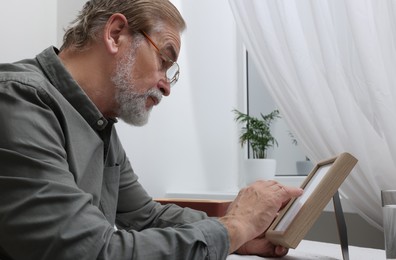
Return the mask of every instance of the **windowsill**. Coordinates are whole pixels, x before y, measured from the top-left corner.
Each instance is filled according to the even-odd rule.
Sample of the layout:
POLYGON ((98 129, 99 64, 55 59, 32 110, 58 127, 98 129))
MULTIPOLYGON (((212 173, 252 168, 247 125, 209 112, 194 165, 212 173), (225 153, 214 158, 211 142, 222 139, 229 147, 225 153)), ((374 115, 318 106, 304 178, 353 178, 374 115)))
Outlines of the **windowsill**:
MULTIPOLYGON (((194 192, 188 191, 189 192, 179 191, 173 191, 171 192, 167 192, 165 196, 167 198, 181 198, 200 199, 223 200, 233 200, 237 195, 238 191, 223 192, 203 191, 198 191, 194 192)), ((300 187, 306 177, 307 176, 275 176, 275 180, 287 186, 300 187)), ((342 197, 341 200, 342 205, 344 213, 356 213, 351 206, 350 207, 342 197)), ((325 208, 324 211, 334 211, 332 199, 325 208)))

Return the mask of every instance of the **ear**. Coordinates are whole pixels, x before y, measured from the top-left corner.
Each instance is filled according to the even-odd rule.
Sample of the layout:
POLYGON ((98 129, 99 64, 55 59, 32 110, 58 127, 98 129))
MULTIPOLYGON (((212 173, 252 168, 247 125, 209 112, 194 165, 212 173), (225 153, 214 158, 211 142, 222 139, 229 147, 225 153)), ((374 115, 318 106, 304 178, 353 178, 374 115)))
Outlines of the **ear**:
POLYGON ((103 38, 105 45, 106 49, 112 54, 116 54, 118 52, 121 42, 122 38, 128 36, 128 24, 127 20, 125 16, 119 13, 116 13, 111 16, 108 20, 105 26, 103 34, 103 38))

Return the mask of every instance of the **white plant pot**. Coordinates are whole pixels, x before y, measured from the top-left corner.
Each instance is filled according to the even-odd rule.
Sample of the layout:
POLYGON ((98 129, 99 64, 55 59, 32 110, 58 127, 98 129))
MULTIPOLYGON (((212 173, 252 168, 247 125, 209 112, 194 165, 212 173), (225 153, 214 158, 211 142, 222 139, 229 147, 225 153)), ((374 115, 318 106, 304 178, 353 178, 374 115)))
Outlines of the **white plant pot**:
POLYGON ((274 159, 246 159, 245 162, 245 181, 246 185, 248 185, 258 180, 273 180, 275 176, 276 168, 276 160, 274 159))

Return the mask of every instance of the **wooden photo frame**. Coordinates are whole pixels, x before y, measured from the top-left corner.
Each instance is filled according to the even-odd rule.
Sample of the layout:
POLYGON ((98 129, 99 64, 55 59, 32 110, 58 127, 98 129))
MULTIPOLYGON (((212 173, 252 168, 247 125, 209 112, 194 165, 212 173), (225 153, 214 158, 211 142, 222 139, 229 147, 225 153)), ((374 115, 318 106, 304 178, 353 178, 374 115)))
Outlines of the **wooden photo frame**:
POLYGON ((333 158, 322 161, 317 164, 306 178, 301 186, 304 190, 303 195, 293 199, 283 208, 270 226, 266 233, 266 238, 274 244, 284 246, 288 248, 296 248, 301 241, 320 215, 323 210, 354 167, 358 160, 349 153, 343 153, 333 158))

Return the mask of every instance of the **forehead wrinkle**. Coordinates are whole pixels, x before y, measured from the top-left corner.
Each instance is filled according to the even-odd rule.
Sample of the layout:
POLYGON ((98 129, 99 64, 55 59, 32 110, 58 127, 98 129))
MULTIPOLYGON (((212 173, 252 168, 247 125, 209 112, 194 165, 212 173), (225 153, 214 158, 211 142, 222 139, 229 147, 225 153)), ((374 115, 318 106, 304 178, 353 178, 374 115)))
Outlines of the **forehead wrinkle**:
POLYGON ((180 32, 178 32, 170 28, 166 27, 162 27, 163 30, 159 31, 155 31, 155 33, 153 36, 161 51, 165 53, 170 58, 174 61, 176 61, 177 60, 180 46, 180 32))

